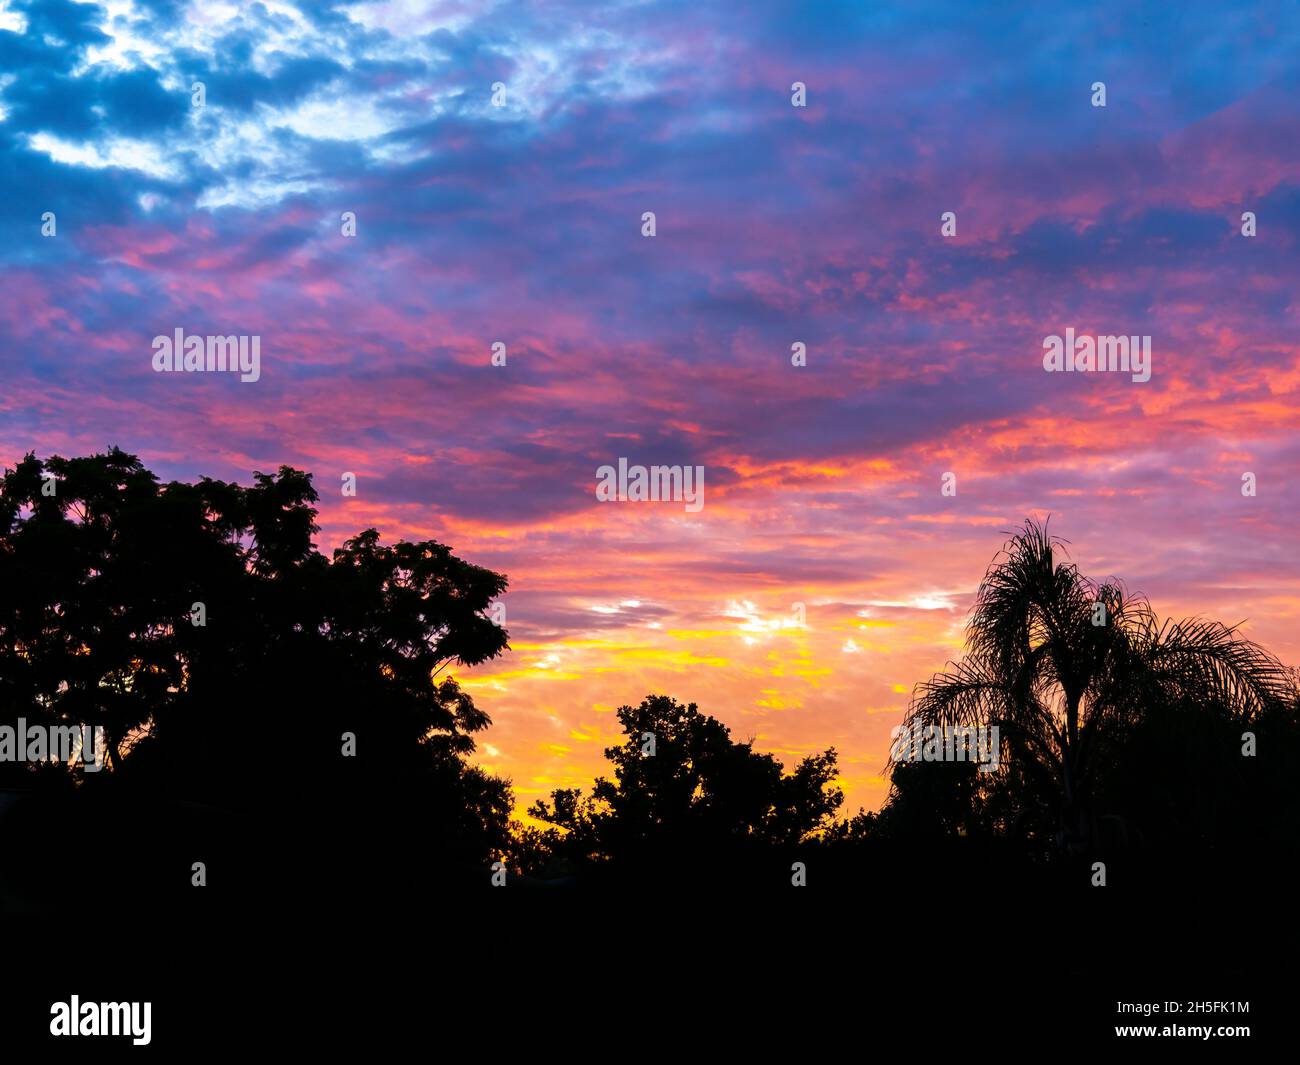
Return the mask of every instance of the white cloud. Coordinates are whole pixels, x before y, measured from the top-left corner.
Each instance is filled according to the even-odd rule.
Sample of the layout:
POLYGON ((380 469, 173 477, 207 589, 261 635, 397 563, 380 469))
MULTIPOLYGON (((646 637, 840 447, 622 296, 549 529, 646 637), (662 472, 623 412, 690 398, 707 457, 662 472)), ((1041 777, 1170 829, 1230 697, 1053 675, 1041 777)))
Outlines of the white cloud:
POLYGON ((90 143, 76 144, 42 132, 29 135, 28 142, 31 149, 44 153, 56 162, 95 169, 118 168, 138 171, 152 177, 171 180, 178 176, 177 168, 168 160, 161 158, 157 148, 147 142, 125 138, 112 138, 99 144, 90 143))
MULTIPOLYGON (((931 592, 914 596, 905 600, 876 600, 870 601, 870 606, 886 608, 898 608, 924 610, 945 610, 950 611, 956 608, 952 598, 959 593, 951 592, 931 592)), ((870 611, 860 611, 858 616, 869 617, 870 611)))
POLYGON ((94 65, 106 65, 119 70, 130 70, 146 65, 157 70, 169 51, 153 39, 136 30, 147 31, 149 24, 144 15, 136 9, 132 0, 105 0, 104 5, 106 17, 97 28, 111 39, 110 44, 92 46, 87 49, 83 63, 72 72, 78 75, 94 65))
POLYGON ((288 111, 277 112, 267 107, 260 107, 259 112, 269 128, 288 128, 302 136, 317 139, 360 141, 382 136, 399 128, 406 123, 383 113, 373 98, 338 95, 331 97, 322 91, 288 111))
POLYGON ((17 33, 25 33, 28 24, 25 16, 21 13, 10 9, 8 0, 0 0, 0 31, 7 31, 17 33))

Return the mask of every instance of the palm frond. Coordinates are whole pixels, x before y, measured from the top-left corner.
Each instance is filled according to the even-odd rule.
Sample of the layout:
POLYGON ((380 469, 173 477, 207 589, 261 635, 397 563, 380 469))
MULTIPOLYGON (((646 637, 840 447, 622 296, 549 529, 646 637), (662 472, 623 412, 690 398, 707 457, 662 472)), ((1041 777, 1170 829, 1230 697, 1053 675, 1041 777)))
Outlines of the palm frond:
POLYGON ((1280 661, 1262 647, 1239 636, 1236 628, 1205 619, 1194 618, 1176 622, 1166 622, 1150 635, 1146 656, 1152 670, 1171 693, 1217 704, 1235 717, 1250 719, 1269 707, 1285 703, 1293 694, 1291 673, 1280 661))

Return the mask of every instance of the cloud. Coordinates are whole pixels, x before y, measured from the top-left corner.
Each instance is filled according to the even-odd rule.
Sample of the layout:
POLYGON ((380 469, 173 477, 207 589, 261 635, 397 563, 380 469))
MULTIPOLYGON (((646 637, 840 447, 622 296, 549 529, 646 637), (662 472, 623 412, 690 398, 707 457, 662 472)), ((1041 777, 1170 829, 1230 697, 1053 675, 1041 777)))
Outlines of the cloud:
POLYGON ((437 537, 512 578, 508 628, 526 649, 473 673, 499 723, 494 764, 529 789, 541 778, 582 784, 600 762, 587 743, 534 762, 541 738, 663 688, 792 749, 839 743, 864 802, 878 799, 885 737, 911 686, 960 650, 963 614, 1001 535, 1029 514, 1051 515, 1087 570, 1124 576, 1168 612, 1250 617, 1254 633, 1291 661, 1299 657, 1300 564, 1284 546, 1300 505, 1291 486, 1300 377, 1295 296, 1300 144, 1293 135, 1300 19, 1180 9, 1133 15, 1126 4, 1066 4, 1048 25, 1031 12, 947 3, 827 6, 471 3, 42 3, 0 5, 0 369, 0 459, 122 445, 166 476, 238 478, 288 462, 316 472, 326 549, 371 523, 390 537, 437 537), (259 383, 150 372, 150 338, 172 329, 263 337, 259 383), (1042 338, 1065 329, 1153 336, 1153 380, 1042 373, 1042 338), (706 467, 705 509, 595 503, 594 469, 618 459, 706 467), (766 624, 807 604, 807 630, 766 624), (1091 81, 1107 81, 1108 107, 1089 106, 1091 81), (337 492, 342 471, 359 475, 355 500, 337 492), (789 106, 793 81, 807 84, 808 108, 789 106), (1240 236, 1242 211, 1257 213, 1258 237, 1240 236), (1258 474, 1258 496, 1240 495, 1242 471, 1258 474), (957 213, 957 236, 940 236, 941 212, 957 213), (640 236, 644 211, 656 212, 658 236, 640 236), (790 365, 792 343, 807 345, 807 366, 790 365), (41 236, 43 212, 57 216, 57 237, 41 236), (206 106, 191 107, 193 81, 205 83, 206 106), (493 343, 507 345, 507 366, 491 365, 493 343))

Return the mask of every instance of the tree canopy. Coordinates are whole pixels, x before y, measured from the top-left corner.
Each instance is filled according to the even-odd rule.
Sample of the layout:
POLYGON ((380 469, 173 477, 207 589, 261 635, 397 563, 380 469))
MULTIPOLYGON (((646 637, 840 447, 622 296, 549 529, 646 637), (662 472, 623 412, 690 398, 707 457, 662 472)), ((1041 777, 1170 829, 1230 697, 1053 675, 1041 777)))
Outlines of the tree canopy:
POLYGON ((530 815, 563 831, 549 836, 551 851, 573 871, 611 866, 624 875, 649 876, 697 860, 696 873, 711 866, 765 859, 776 853, 788 854, 830 823, 844 796, 833 784, 837 757, 834 748, 806 757, 788 774, 772 755, 754 751, 752 742, 736 742, 724 724, 700 712, 695 704, 684 705, 664 695, 652 695, 636 706, 621 706, 616 713, 627 740, 604 751, 614 768, 614 779, 598 778, 588 796, 575 789, 561 789, 529 808, 530 815))
MULTIPOLYGON (((390 846, 452 868, 473 863, 477 872, 508 840, 509 786, 465 762, 490 719, 444 670, 490 660, 507 646, 507 633, 486 617, 491 601, 506 589, 505 577, 464 561, 436 541, 382 545, 373 528, 353 537, 326 559, 313 544, 317 497, 310 475, 283 465, 275 475, 256 473, 250 487, 213 480, 162 483, 134 457, 117 450, 84 458, 25 459, 0 479, 0 719, 102 725, 108 742, 110 772, 85 776, 78 803, 147 803, 146 821, 199 809, 248 815, 231 845, 257 848, 268 862, 314 861, 333 875, 364 875, 365 862, 345 859, 390 846)), ((61 767, 0 764, 10 781, 32 786, 61 767)))
MULTIPOLYGON (((947 824, 1036 839, 1065 854, 1084 854, 1106 845, 1239 840, 1258 834, 1261 809, 1297 811, 1293 775, 1298 751, 1296 674, 1232 627, 1208 619, 1160 620, 1144 598, 1130 593, 1119 581, 1086 579, 1064 555, 1064 542, 1049 535, 1045 523, 1030 522, 1014 535, 984 577, 968 627, 966 658, 917 687, 905 724, 942 727, 998 725, 1006 751, 998 771, 981 778, 966 767, 923 763, 893 765, 894 793, 882 813, 881 828, 934 830, 940 809, 947 824)), ((1294 840, 1294 816, 1285 831, 1294 840)))
POLYGON ((882 810, 841 819, 835 748, 806 756, 791 770, 696 707, 658 693, 616 711, 624 741, 604 751, 613 771, 585 791, 563 788, 531 806, 532 828, 513 823, 510 784, 471 764, 476 738, 491 720, 447 671, 488 661, 507 648, 507 634, 488 615, 507 578, 463 560, 435 541, 385 543, 367 528, 326 557, 315 548, 317 495, 310 475, 285 465, 245 486, 209 479, 162 483, 133 456, 118 450, 76 459, 28 457, 0 477, 0 724, 93 725, 105 731, 109 772, 76 774, 63 764, 0 761, 0 788, 33 798, 3 818, 8 862, 0 888, 57 902, 79 893, 91 874, 126 900, 145 890, 188 889, 192 862, 205 862, 236 896, 323 890, 394 898, 462 884, 487 886, 489 863, 505 859, 525 883, 786 884, 800 862, 851 885, 916 868, 921 879, 950 877, 954 842, 984 883, 994 868, 1026 876, 1022 861, 1064 864, 1110 852, 1192 860, 1205 853, 1295 854, 1300 813, 1296 674, 1231 627, 1203 619, 1164 621, 1119 582, 1086 579, 1043 525, 1031 522, 1014 534, 980 583, 962 660, 916 688, 904 726, 997 726, 1004 750, 991 773, 966 762, 892 761, 890 795, 882 810), (61 825, 74 822, 104 843, 91 860, 65 843, 61 825))

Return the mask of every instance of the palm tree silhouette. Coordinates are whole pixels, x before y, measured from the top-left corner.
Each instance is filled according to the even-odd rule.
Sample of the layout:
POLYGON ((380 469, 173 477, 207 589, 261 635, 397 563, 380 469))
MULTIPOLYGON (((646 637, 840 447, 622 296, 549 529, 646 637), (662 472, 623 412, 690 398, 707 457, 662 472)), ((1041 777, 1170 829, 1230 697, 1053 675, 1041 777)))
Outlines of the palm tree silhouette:
POLYGON ((1246 723, 1294 698, 1291 672, 1264 649, 1239 637, 1235 628, 1199 618, 1159 622, 1146 599, 1129 593, 1119 581, 1098 582, 1082 576, 1074 564, 1056 559, 1065 542, 1048 534, 1047 524, 1030 521, 1011 537, 985 574, 967 630, 968 655, 915 689, 905 720, 907 728, 997 725, 1005 748, 998 774, 1015 780, 1017 793, 1046 812, 1055 808, 1055 842, 1066 853, 1080 854, 1096 840, 1096 821, 1089 803, 1100 750, 1125 735, 1156 706, 1184 713, 1209 709, 1246 723))

